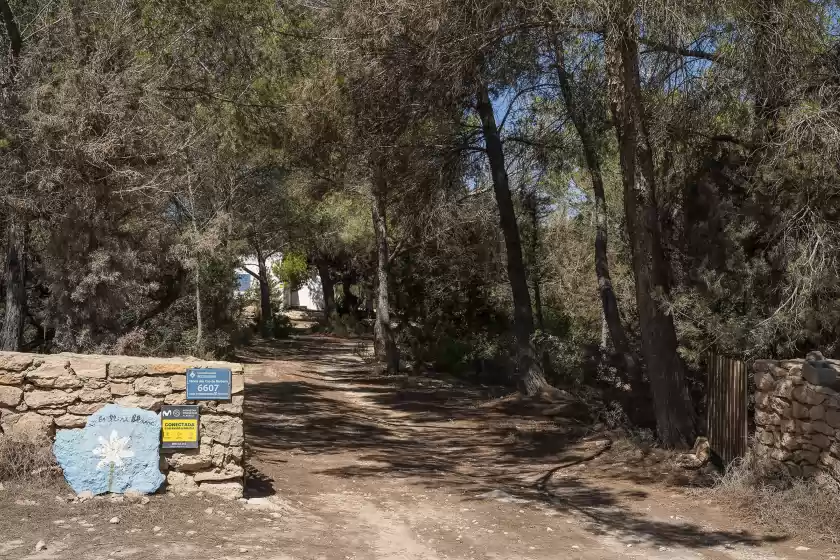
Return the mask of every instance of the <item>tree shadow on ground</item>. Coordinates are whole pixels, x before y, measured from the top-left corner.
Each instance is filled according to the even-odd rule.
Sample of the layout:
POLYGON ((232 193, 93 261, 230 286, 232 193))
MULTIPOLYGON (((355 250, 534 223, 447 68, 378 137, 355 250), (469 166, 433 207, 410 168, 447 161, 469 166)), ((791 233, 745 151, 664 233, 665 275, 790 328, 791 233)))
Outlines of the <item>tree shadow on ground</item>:
MULTIPOLYGON (((470 499, 526 500, 540 507, 576 515, 592 534, 610 534, 628 542, 643 541, 657 545, 702 548, 733 544, 756 545, 782 538, 730 531, 711 531, 691 522, 660 522, 632 509, 633 502, 645 499, 647 493, 638 489, 595 485, 591 476, 582 476, 580 464, 565 471, 562 466, 585 462, 600 441, 587 435, 587 428, 577 423, 543 419, 534 414, 511 415, 509 411, 486 405, 487 389, 461 383, 379 376, 353 356, 347 357, 347 344, 307 340, 263 350, 265 358, 298 364, 298 370, 278 380, 268 375, 249 385, 246 418, 247 441, 253 449, 266 451, 265 457, 275 456, 278 451, 324 455, 352 453, 359 458, 351 464, 322 470, 318 474, 347 478, 401 478, 423 487, 461 492, 470 499), (312 370, 313 362, 316 369, 327 365, 328 371, 323 376, 312 370), (324 381, 325 376, 339 383, 324 381)), ((625 474, 623 480, 649 484, 657 478, 657 472, 625 474)))

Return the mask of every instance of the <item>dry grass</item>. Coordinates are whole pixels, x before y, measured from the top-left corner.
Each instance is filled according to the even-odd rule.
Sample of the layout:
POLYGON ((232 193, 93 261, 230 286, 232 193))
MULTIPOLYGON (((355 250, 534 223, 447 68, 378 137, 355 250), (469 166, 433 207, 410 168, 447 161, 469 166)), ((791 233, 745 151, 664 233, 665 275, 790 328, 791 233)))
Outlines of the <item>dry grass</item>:
POLYGON ((795 479, 755 457, 748 456, 739 463, 731 466, 708 492, 718 503, 736 510, 768 530, 785 534, 791 537, 809 540, 821 539, 835 543, 840 542, 840 485, 825 474, 810 480, 795 479))
POLYGON ((0 482, 8 482, 18 484, 32 484, 38 486, 51 485, 59 479, 60 470, 56 463, 49 445, 20 443, 11 441, 7 438, 0 437, 0 482))

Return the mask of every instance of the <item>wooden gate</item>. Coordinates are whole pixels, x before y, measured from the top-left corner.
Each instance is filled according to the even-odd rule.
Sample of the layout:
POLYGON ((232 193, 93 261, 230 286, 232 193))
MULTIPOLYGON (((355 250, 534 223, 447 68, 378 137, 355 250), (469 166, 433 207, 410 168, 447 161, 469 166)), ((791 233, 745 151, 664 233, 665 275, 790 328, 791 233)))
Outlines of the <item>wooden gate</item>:
POLYGON ((707 380, 707 432, 711 449, 720 459, 725 467, 746 453, 748 445, 748 377, 745 362, 714 354, 708 354, 706 358, 707 380))

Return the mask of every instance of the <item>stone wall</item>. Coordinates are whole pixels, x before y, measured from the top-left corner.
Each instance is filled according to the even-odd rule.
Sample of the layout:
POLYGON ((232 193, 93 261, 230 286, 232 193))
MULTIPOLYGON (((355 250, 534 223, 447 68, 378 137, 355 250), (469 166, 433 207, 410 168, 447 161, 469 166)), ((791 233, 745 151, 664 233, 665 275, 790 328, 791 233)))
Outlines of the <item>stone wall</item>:
POLYGON ((822 470, 840 482, 840 383, 837 378, 840 371, 840 361, 826 360, 818 353, 809 353, 807 359, 781 361, 759 360, 754 363, 753 368, 756 390, 756 409, 755 416, 756 430, 753 448, 757 455, 778 464, 795 477, 811 477, 822 470))
POLYGON ((205 491, 231 498, 242 497, 244 480, 243 461, 244 435, 243 427, 244 371, 242 364, 188 360, 66 354, 46 355, 0 352, 0 436, 19 442, 46 442, 53 439, 56 429, 84 427, 88 417, 109 402, 158 412, 162 405, 196 404, 200 405, 200 448, 176 453, 161 453, 160 467, 167 480, 167 491, 192 492, 205 491), (186 369, 195 367, 229 368, 232 372, 232 401, 186 401, 186 369))

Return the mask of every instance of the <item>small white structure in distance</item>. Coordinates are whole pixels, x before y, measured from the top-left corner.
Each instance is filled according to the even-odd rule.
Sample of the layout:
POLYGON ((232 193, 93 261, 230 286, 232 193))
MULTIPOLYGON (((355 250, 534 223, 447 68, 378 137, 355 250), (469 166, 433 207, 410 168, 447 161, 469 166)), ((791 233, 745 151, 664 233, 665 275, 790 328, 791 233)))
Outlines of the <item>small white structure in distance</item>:
MULTIPOLYGON (((266 265, 274 286, 282 286, 282 304, 284 309, 322 310, 324 308, 323 291, 319 277, 315 274, 297 290, 292 290, 290 286, 283 285, 274 273, 274 265, 282 263, 282 255, 279 254, 266 259, 266 265)), ((237 285, 236 292, 242 295, 252 289, 258 290, 258 280, 246 271, 258 274, 259 267, 256 257, 251 256, 243 260, 243 267, 236 270, 237 285)))

